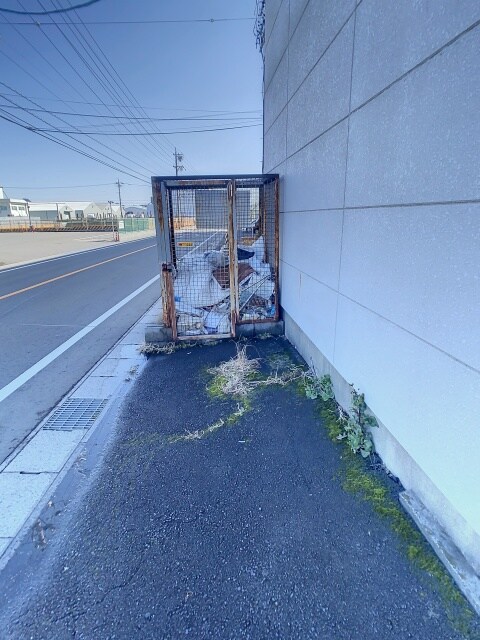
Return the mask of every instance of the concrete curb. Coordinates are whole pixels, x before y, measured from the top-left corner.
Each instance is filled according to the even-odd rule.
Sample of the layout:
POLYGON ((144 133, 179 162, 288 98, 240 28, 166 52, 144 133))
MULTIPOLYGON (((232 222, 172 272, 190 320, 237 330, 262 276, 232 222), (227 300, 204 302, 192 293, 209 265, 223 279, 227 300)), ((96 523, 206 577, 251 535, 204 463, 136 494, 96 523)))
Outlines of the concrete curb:
POLYGON ((480 616, 480 578, 460 551, 423 504, 412 492, 403 491, 399 496, 402 505, 415 522, 468 601, 480 616))

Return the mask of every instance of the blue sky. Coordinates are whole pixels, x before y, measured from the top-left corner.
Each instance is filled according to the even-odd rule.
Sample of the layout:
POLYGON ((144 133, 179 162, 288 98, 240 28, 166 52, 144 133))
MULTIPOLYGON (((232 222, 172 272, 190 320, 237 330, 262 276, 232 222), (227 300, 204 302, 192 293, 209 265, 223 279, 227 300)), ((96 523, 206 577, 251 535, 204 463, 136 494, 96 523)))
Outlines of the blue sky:
MULTIPOLYGON (((94 162, 18 126, 0 119, 0 183, 11 197, 27 197, 33 200, 118 200, 114 182, 119 178, 125 185, 122 192, 125 203, 148 201, 150 194, 149 186, 141 183, 152 175, 173 174, 173 145, 183 152, 187 173, 261 173, 262 127, 257 126, 227 131, 170 135, 166 137, 97 136, 93 139, 75 134, 79 131, 137 132, 220 127, 260 124, 262 104, 262 64, 253 33, 253 20, 195 23, 88 25, 89 30, 125 84, 146 112, 131 107, 132 99, 120 91, 122 86, 91 41, 83 25, 66 27, 62 19, 78 21, 74 13, 51 16, 62 27, 9 25, 13 22, 31 22, 29 17, 0 12, 0 115, 22 119, 37 128, 74 130, 73 139, 57 133, 50 133, 96 157, 100 151, 109 157, 102 159, 118 168, 120 162, 132 176, 94 162), (155 121, 137 120, 134 125, 118 118, 125 115, 153 118, 212 118, 198 121, 155 121), (37 111, 25 112, 22 108, 51 110, 64 113, 48 114, 37 111), (73 48, 72 44, 97 74, 97 80, 73 48), (73 114, 113 115, 117 118, 85 117, 73 114), (92 146, 95 152, 80 145, 79 141, 92 146), (103 185, 74 188, 75 185, 103 185), (118 107, 120 99, 127 107, 118 107), (99 60, 106 64, 98 69, 99 60)), ((253 18, 256 0, 102 0, 77 12, 83 22, 235 18, 253 18)), ((18 10, 37 11, 69 6, 80 0, 0 0, 0 6, 18 10)), ((41 22, 51 22, 51 17, 35 17, 41 22)))

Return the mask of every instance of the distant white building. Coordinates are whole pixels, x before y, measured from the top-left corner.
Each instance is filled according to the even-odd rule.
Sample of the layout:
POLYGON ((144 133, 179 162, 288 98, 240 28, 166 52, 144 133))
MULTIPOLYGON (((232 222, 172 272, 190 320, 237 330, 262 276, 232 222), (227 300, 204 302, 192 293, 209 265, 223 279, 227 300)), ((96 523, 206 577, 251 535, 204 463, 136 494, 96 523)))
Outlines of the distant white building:
POLYGON ((29 203, 30 214, 32 219, 69 221, 89 219, 100 219, 107 218, 111 216, 120 217, 120 208, 117 204, 110 207, 109 203, 101 203, 88 201, 82 202, 74 202, 35 202, 29 203))
POLYGON ((0 217, 24 217, 28 216, 28 212, 27 208, 28 202, 24 199, 19 199, 9 198, 4 191, 3 187, 0 187, 0 217))
MULTIPOLYGON (((26 217, 30 215, 32 220, 53 220, 68 221, 90 219, 90 218, 99 219, 108 218, 112 216, 117 217, 122 217, 119 205, 112 205, 108 202, 78 201, 46 202, 31 202, 25 199, 19 199, 9 198, 2 187, 0 187, 0 217, 26 217)), ((143 218, 147 215, 147 208, 145 205, 141 210, 145 212, 143 218)))
POLYGON ((148 217, 148 207, 145 205, 132 205, 125 207, 125 217, 130 217, 141 218, 148 217))

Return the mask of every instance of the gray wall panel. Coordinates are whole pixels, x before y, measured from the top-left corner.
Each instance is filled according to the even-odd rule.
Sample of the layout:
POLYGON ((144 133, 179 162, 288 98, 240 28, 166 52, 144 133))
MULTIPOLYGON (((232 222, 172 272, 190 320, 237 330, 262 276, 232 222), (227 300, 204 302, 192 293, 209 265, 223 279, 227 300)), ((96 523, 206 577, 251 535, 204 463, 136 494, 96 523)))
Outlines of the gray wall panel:
POLYGON ((321 133, 336 123, 343 117, 348 115, 349 103, 353 38, 353 20, 350 20, 295 95, 291 99, 288 106, 289 120, 287 143, 287 150, 289 155, 312 140, 321 133), (335 69, 335 73, 330 72, 333 65, 335 69))
POLYGON ((300 23, 291 38, 290 50, 290 63, 289 94, 292 95, 310 72, 331 43, 352 12, 355 5, 355 0, 325 0, 321 2, 310 0, 300 23))
POLYGON ((352 108, 357 107, 426 58, 480 18, 480 2, 469 0, 436 0, 428 2, 420 2, 416 0, 363 0, 358 9, 357 16, 354 67, 354 78, 352 90, 352 108))
POLYGON ((346 204, 352 206, 395 204, 473 199, 480 197, 480 156, 479 152, 480 128, 479 108, 480 100, 480 62, 478 50, 480 29, 478 27, 417 69, 351 116, 346 204))

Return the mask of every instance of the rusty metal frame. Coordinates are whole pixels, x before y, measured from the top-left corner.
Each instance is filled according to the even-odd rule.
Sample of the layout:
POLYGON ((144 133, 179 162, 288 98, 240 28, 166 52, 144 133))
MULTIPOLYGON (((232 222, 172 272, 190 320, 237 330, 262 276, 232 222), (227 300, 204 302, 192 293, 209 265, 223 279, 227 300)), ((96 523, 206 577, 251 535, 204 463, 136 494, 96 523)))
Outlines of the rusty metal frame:
POLYGON ((229 206, 228 234, 229 238, 228 244, 229 248, 229 272, 230 292, 231 314, 231 328, 232 336, 235 337, 235 328, 239 318, 238 283, 238 260, 236 248, 237 247, 236 236, 236 187, 235 180, 231 180, 228 185, 227 191, 229 206))
POLYGON ((274 182, 274 253, 272 265, 272 256, 267 255, 268 250, 266 241, 264 259, 274 268, 275 314, 272 318, 254 319, 254 325, 280 320, 279 283, 279 174, 249 174, 239 175, 188 176, 176 177, 168 176, 152 177, 153 200, 156 219, 156 232, 162 283, 163 321, 166 326, 172 328, 172 340, 204 340, 235 336, 235 326, 241 324, 250 324, 252 320, 241 320, 239 311, 237 241, 237 215, 235 198, 237 181, 241 183, 242 188, 259 188, 259 215, 261 219, 262 235, 266 239, 267 208, 264 190, 269 183, 274 182), (229 239, 229 264, 231 315, 231 334, 210 334, 190 336, 177 336, 176 311, 174 293, 174 274, 176 263, 173 215, 172 192, 184 188, 202 189, 202 181, 204 184, 203 188, 221 187, 227 189, 229 208, 228 233, 229 239))

